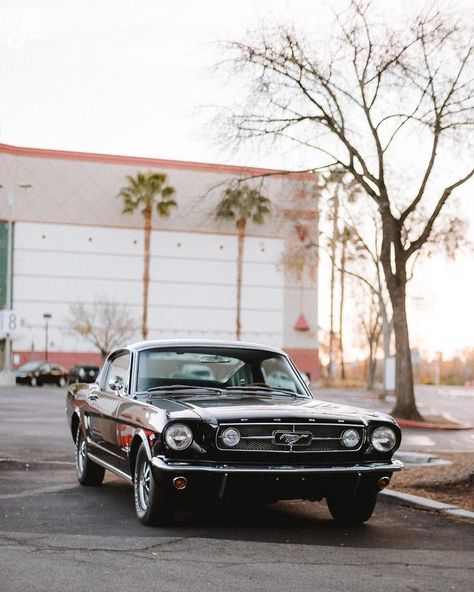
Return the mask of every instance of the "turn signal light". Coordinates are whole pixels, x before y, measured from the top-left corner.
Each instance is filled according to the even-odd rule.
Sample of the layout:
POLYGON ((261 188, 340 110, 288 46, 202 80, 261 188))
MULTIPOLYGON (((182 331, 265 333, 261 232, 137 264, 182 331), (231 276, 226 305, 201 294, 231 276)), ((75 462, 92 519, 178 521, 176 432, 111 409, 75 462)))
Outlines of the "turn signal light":
POLYGON ((173 480, 173 485, 176 489, 181 490, 185 489, 187 487, 188 483, 188 479, 182 476, 181 476, 179 477, 175 477, 173 480))
POLYGON ((389 485, 390 479, 391 478, 386 476, 381 478, 377 481, 377 485, 380 490, 384 489, 385 487, 389 485))

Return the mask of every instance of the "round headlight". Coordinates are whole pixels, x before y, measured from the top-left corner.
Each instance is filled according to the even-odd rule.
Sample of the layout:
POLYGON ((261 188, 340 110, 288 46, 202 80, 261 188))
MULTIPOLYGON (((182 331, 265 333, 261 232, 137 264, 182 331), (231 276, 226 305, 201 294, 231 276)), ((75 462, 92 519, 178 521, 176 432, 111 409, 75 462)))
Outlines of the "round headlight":
POLYGON ((165 442, 171 449, 180 451, 185 449, 189 447, 193 440, 193 435, 191 430, 186 424, 174 424, 167 429, 165 436, 165 442))
POLYGON ((356 430, 352 429, 348 429, 343 432, 341 439, 343 445, 348 448, 353 448, 359 444, 360 440, 360 435, 356 430))
POLYGON ((388 452, 395 446, 396 442, 396 434, 391 428, 383 426, 384 427, 379 427, 374 430, 371 435, 371 442, 376 451, 383 452, 388 452))
POLYGON ((227 428, 221 433, 221 438, 224 444, 229 447, 235 447, 240 441, 241 437, 240 433, 237 429, 233 428, 227 428))

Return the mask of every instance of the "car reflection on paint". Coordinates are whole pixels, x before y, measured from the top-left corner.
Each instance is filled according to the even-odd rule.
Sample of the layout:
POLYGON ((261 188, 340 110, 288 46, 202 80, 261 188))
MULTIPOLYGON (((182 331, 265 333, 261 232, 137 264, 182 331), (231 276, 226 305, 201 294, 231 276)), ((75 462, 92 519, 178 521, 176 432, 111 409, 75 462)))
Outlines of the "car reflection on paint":
POLYGON ((270 502, 286 499, 326 500, 332 516, 343 524, 359 524, 369 519, 375 507, 378 492, 387 485, 393 472, 401 469, 403 464, 391 458, 401 442, 401 432, 394 419, 386 414, 319 401, 315 398, 290 358, 277 348, 235 342, 171 340, 142 342, 115 351, 106 359, 95 384, 70 384, 67 394, 67 417, 76 447, 76 473, 82 485, 101 485, 106 469, 133 483, 136 515, 146 525, 171 523, 177 506, 203 500, 232 504, 238 500, 270 502))

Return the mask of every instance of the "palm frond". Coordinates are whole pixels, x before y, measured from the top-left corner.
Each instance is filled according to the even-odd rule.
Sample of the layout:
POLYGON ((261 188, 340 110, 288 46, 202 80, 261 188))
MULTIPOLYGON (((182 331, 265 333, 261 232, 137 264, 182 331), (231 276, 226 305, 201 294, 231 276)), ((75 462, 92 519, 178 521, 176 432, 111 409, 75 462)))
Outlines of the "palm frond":
POLYGON ((242 219, 251 220, 257 224, 264 224, 266 218, 271 212, 270 207, 271 203, 269 199, 262 195, 258 190, 247 185, 235 186, 226 188, 222 194, 222 198, 218 204, 215 211, 215 219, 232 220, 237 220, 237 222, 242 219))
POLYGON ((119 191, 118 195, 123 201, 122 214, 133 214, 139 209, 143 216, 148 208, 155 206, 157 212, 160 217, 167 217, 173 207, 177 207, 178 203, 174 200, 166 199, 177 192, 174 187, 167 185, 167 176, 163 173, 138 171, 136 175, 126 177, 128 184, 119 191))

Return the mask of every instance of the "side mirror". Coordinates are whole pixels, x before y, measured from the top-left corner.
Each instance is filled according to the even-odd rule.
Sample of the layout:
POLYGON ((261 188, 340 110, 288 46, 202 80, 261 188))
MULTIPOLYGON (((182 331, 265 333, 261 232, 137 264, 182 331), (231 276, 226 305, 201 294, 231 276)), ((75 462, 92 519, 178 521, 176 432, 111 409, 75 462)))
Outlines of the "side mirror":
POLYGON ((113 377, 109 382, 109 387, 112 391, 119 392, 124 390, 124 386, 125 386, 123 377, 118 376, 113 377))

